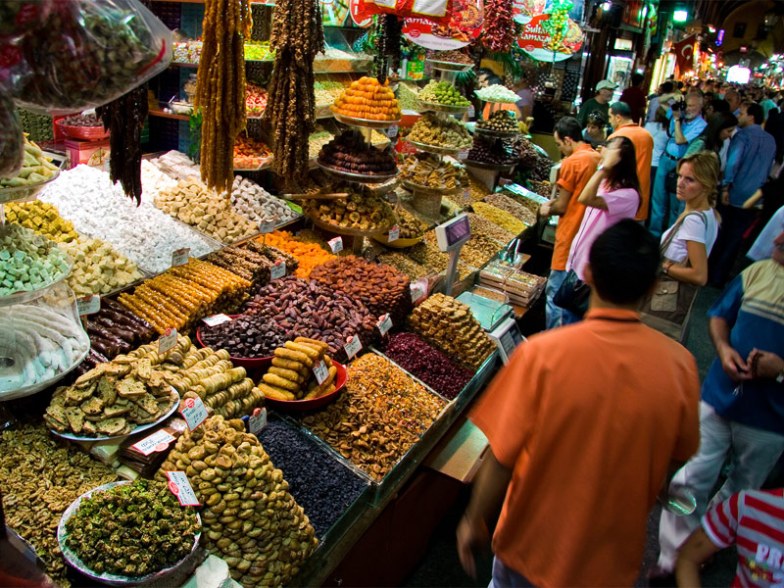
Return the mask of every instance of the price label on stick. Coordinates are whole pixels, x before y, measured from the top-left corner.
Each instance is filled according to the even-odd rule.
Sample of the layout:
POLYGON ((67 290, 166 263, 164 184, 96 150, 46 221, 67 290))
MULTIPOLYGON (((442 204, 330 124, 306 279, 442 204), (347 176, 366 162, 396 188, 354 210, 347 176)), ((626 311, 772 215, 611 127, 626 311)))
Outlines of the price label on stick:
POLYGON ((352 334, 348 339, 344 347, 349 360, 356 356, 362 348, 361 342, 358 336, 352 334))
POLYGON ((262 222, 260 223, 259 224, 259 232, 262 234, 267 234, 273 232, 275 228, 275 223, 271 222, 262 222))
POLYGON ((323 383, 328 378, 329 374, 329 370, 326 364, 322 359, 318 363, 313 366, 312 370, 317 381, 319 385, 323 383))
POLYGON ((141 453, 146 456, 154 452, 161 452, 166 450, 171 442, 175 441, 175 437, 173 436, 164 429, 161 429, 131 446, 141 453))
POLYGON ((343 250, 343 244, 342 237, 338 236, 328 241, 328 243, 333 253, 337 254, 343 250))
POLYGON ((270 270, 270 274, 271 280, 275 280, 286 276, 286 264, 282 261, 278 261, 272 266, 270 270))
POLYGON ((386 134, 389 139, 393 138, 397 136, 399 131, 399 128, 397 124, 390 126, 387 130, 386 134))
POLYGON ((169 481, 168 484, 169 490, 175 495, 182 506, 200 506, 199 502, 185 472, 181 471, 167 471, 166 475, 169 481))
POLYGON ((393 324, 390 317, 388 313, 386 313, 378 320, 377 327, 383 337, 392 329, 393 324))
POLYGON ((187 424, 189 429, 193 431, 207 419, 208 415, 206 407, 200 398, 187 398, 184 402, 184 406, 180 411, 187 424))
POLYGON ((231 317, 225 314, 216 314, 205 317, 200 320, 208 326, 212 327, 228 322, 232 321, 231 317))
POLYGON ((174 348, 177 342, 177 330, 174 328, 168 328, 163 335, 159 340, 158 353, 162 355, 174 348))
POLYGON ((422 300, 426 297, 428 288, 428 284, 426 279, 420 279, 410 284, 411 298, 413 303, 416 304, 422 300))
POLYGON ((190 256, 190 248, 182 248, 175 250, 172 254, 172 261, 171 263, 172 267, 183 265, 187 264, 190 256))
POLYGON ((256 408, 249 417, 248 424, 249 432, 254 435, 258 435, 267 425, 267 412, 266 408, 256 408))
POLYGON ((398 225, 394 225, 394 226, 390 228, 389 233, 388 242, 392 242, 397 241, 400 237, 400 229, 398 225))
POLYGON ((83 316, 98 313, 101 306, 101 299, 99 295, 94 295, 83 297, 77 299, 77 307, 80 316, 83 316))

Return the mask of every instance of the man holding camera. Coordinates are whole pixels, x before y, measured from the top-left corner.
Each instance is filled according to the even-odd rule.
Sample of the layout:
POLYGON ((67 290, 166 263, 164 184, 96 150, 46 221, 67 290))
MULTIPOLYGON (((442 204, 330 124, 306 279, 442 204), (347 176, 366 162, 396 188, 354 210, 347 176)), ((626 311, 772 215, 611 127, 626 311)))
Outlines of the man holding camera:
POLYGON ((683 204, 676 199, 676 187, 677 179, 676 170, 678 161, 686 152, 689 144, 702 133, 707 124, 701 115, 703 104, 703 96, 692 92, 688 97, 672 104, 669 114, 670 122, 668 133, 669 138, 657 169, 651 203, 649 230, 658 237, 675 222, 682 209, 683 204))

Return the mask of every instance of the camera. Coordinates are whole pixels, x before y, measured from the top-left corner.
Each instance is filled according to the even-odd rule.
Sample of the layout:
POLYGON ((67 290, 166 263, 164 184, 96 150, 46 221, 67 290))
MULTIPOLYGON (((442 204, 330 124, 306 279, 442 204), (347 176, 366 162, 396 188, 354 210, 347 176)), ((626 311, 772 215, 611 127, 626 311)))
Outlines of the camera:
POLYGON ((686 103, 685 98, 681 97, 680 100, 677 101, 672 104, 671 107, 673 111, 677 111, 684 112, 686 109, 686 103))

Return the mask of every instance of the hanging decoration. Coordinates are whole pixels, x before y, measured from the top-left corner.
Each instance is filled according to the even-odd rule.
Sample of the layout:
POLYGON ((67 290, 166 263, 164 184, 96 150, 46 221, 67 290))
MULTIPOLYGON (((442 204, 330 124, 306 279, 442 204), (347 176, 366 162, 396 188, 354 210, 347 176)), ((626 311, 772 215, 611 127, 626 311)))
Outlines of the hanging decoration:
POLYGON ((376 41, 376 55, 374 59, 374 68, 377 79, 382 84, 386 82, 390 68, 395 71, 399 68, 400 64, 401 48, 401 33, 402 23, 394 14, 383 14, 378 17, 376 41))
POLYGON ((504 53, 508 51, 514 41, 516 31, 513 19, 512 0, 485 0, 485 14, 484 29, 482 35, 482 43, 488 50, 497 53, 504 53))
POLYGON ((458 49, 468 45, 479 37, 482 29, 484 16, 483 12, 484 0, 452 0, 449 4, 446 24, 441 24, 431 19, 425 18, 405 18, 402 34, 412 42, 428 49, 437 50, 445 50, 458 49))
POLYGON ((568 59, 582 47, 584 36, 582 29, 570 18, 566 17, 566 24, 553 25, 549 21, 555 17, 551 14, 542 14, 532 18, 522 29, 521 33, 517 40, 518 46, 532 58, 539 61, 555 62, 568 59))

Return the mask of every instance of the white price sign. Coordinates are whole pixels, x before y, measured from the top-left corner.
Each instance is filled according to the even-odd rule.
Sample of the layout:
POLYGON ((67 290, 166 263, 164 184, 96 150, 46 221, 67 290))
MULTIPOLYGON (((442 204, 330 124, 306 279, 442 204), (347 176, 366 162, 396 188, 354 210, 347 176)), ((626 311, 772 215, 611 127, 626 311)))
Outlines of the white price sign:
POLYGON ((175 495, 182 506, 201 506, 199 502, 185 472, 181 471, 170 471, 165 473, 169 479, 168 486, 170 491, 175 495))
POLYGON ((399 131, 399 128, 397 124, 390 126, 387 130, 387 137, 391 139, 397 136, 399 131))
POLYGON ((343 250, 343 244, 342 237, 338 236, 328 241, 328 243, 333 253, 337 254, 343 250))
POLYGON ((187 398, 184 402, 184 408, 180 411, 187 424, 188 428, 192 431, 194 430, 204 422, 208 416, 206 407, 200 398, 187 398))
POLYGON ((154 452, 161 452, 166 450, 171 442, 175 441, 175 437, 162 428, 151 435, 132 445, 132 447, 141 453, 146 456, 154 452))
POLYGON ((377 327, 383 337, 392 329, 393 324, 390 317, 388 313, 386 313, 378 320, 377 327))
POLYGON ((281 279, 279 278, 285 277, 286 273, 286 264, 282 261, 278 261, 271 267, 270 274, 271 280, 281 279))
POLYGON ((172 260, 171 264, 173 267, 187 264, 190 256, 190 248, 182 248, 175 250, 172 254, 172 260))
POLYGON ((352 334, 349 338, 344 346, 344 350, 345 350, 349 360, 356 356, 362 348, 361 342, 358 336, 352 334))
POLYGON ((83 316, 98 313, 101 306, 101 299, 99 295, 93 295, 80 298, 77 299, 77 307, 80 316, 83 316))
POLYGON ((323 383, 328 378, 329 374, 329 370, 326 364, 322 359, 318 363, 313 366, 312 370, 317 381, 319 385, 323 383))
POLYGON ((207 326, 212 327, 228 322, 232 322, 232 318, 225 314, 215 314, 202 318, 202 322, 206 324, 207 326))
POLYGON ((400 237, 400 229, 398 225, 394 225, 394 226, 390 228, 389 233, 388 242, 392 242, 397 241, 400 237))
POLYGON ((177 330, 174 328, 168 328, 164 334, 159 340, 158 353, 162 355, 174 348, 177 343, 177 330))
POLYGON ((428 287, 428 283, 426 279, 420 279, 410 284, 411 298, 413 303, 416 304, 422 300, 427 296, 428 287))
POLYGON ((250 416, 249 415, 248 426, 249 432, 254 435, 258 435, 267 425, 267 412, 266 408, 256 408, 250 416))

